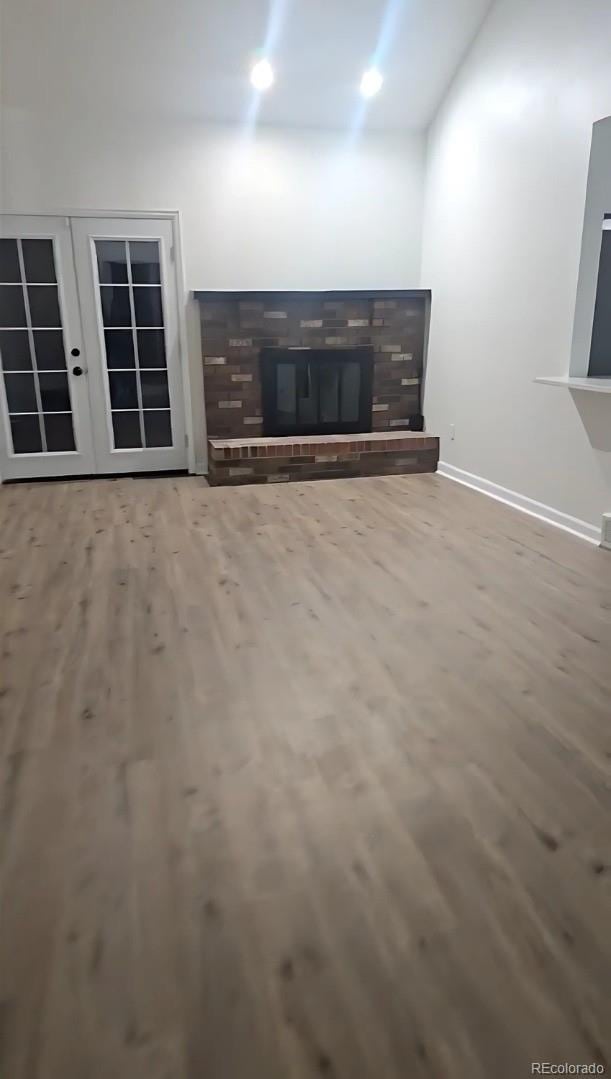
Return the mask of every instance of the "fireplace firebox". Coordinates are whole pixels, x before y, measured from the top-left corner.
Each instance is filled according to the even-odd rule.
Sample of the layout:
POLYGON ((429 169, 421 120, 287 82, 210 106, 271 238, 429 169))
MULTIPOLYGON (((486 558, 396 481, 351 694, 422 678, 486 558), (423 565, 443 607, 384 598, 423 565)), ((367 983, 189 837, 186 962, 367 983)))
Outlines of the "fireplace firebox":
POLYGON ((290 348, 264 347, 260 354, 264 434, 270 436, 367 432, 372 427, 372 399, 373 349, 369 347, 337 348, 290 348))

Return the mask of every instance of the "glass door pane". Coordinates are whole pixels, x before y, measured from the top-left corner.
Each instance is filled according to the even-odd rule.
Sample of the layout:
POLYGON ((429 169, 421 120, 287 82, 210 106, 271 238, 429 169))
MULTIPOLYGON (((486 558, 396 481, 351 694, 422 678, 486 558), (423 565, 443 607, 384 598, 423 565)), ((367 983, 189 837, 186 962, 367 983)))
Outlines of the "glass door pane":
POLYGON ((292 363, 278 363, 275 368, 276 380, 276 406, 278 422, 282 427, 293 428, 296 422, 296 407, 297 403, 296 392, 296 364, 292 363))
POLYGON ((103 341, 110 402, 114 450, 122 450, 173 446, 173 442, 165 343, 159 241, 145 241, 100 239, 95 242, 99 297, 104 332, 103 341))
POLYGON ((339 396, 340 380, 339 376, 340 368, 339 364, 323 362, 320 363, 318 376, 319 382, 319 410, 318 423, 323 424, 337 424, 339 420, 339 396))
POLYGON ((296 363, 297 391, 298 421, 299 427, 304 428, 316 427, 318 420, 318 389, 317 366, 310 357, 300 357, 296 363))
POLYGON ((61 311, 53 239, 16 236, 0 240, 0 358, 10 430, 11 452, 16 455, 76 452, 71 396, 66 365, 61 311))
POLYGON ((342 423, 355 423, 359 419, 360 409, 361 377, 361 371, 360 364, 353 362, 347 362, 342 365, 341 377, 340 410, 340 418, 342 423))

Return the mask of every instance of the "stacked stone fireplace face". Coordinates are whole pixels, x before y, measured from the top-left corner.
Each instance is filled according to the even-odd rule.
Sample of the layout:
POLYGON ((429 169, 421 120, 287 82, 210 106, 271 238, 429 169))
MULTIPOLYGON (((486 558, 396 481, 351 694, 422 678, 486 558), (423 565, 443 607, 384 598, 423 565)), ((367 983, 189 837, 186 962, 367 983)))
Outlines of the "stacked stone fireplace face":
POLYGON ((423 436, 422 395, 425 344, 430 296, 424 291, 395 291, 391 292, 279 293, 195 293, 200 305, 205 398, 211 482, 254 482, 295 478, 312 474, 359 474, 359 442, 369 433, 366 454, 374 454, 394 471, 432 471, 436 440, 423 436), (285 386, 277 392, 279 400, 298 389, 299 403, 293 406, 292 424, 284 428, 270 419, 270 372, 282 369, 285 386), (339 386, 338 424, 328 403, 330 388, 336 393, 339 386), (313 413, 305 411, 309 393, 318 398, 313 413), (349 394, 358 395, 358 416, 349 394), (265 466, 249 463, 265 459, 265 466), (401 469, 401 456, 407 466, 401 469))

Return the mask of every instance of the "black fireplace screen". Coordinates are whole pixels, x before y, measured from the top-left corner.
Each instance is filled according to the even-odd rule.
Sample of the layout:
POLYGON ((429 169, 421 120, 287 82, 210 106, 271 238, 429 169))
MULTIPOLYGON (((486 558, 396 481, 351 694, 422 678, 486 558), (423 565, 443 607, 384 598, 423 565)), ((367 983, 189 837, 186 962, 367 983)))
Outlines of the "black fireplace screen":
POLYGON ((265 348, 261 350, 261 370, 264 428, 264 434, 271 436, 298 434, 326 434, 371 431, 373 350, 368 347, 355 348, 309 349, 265 348))

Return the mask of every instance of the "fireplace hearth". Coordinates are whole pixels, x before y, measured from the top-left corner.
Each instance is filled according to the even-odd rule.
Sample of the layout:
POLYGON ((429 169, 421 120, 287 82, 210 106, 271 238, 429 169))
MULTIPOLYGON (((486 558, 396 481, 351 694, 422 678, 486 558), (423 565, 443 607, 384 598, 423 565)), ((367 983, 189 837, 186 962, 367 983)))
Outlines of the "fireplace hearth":
POLYGON ((438 455, 438 439, 423 434, 422 396, 430 294, 424 290, 339 291, 331 292, 195 292, 200 308, 205 401, 209 456, 209 481, 214 484, 276 482, 297 479, 435 471, 438 455))

